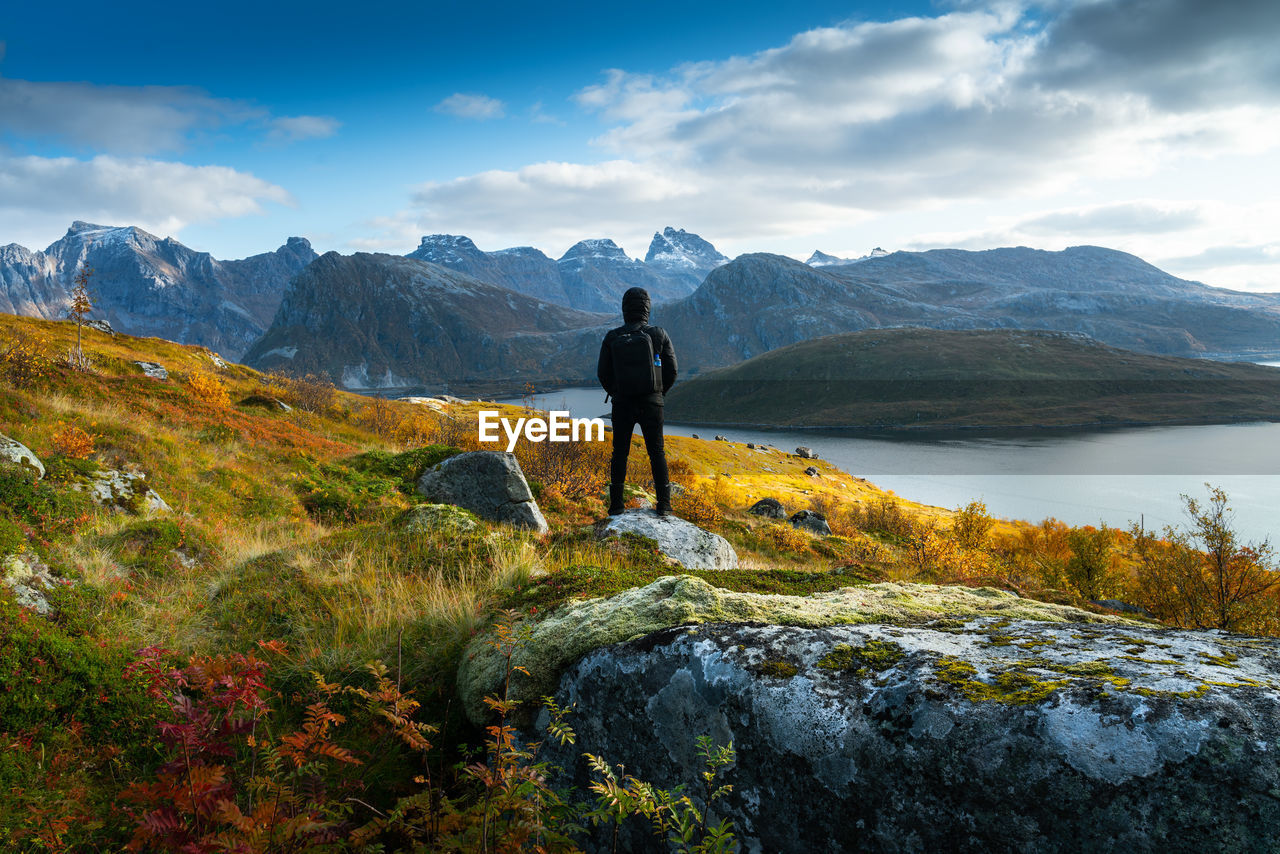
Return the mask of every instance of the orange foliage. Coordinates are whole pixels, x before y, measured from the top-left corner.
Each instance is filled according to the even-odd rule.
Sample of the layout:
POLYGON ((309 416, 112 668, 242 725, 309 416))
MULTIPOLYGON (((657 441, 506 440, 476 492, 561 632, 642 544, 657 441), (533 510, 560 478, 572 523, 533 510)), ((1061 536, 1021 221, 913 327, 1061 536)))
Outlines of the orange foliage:
POLYGON ((218 408, 226 408, 230 406, 230 399, 225 385, 216 377, 202 373, 194 373, 188 379, 188 386, 193 397, 205 405, 218 408))
POLYGON ((85 459, 95 451, 95 437, 74 425, 70 425, 59 422, 59 428, 53 436, 53 443, 55 451, 65 457, 73 459, 85 459))

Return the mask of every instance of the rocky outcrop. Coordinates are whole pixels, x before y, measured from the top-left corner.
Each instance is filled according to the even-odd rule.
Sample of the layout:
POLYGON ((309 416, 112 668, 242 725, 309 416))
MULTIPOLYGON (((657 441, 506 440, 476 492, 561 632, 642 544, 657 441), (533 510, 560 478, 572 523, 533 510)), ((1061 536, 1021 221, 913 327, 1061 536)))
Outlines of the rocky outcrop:
POLYGON ((168 379, 168 373, 167 368, 160 364, 143 361, 136 361, 135 364, 142 370, 143 374, 149 378, 163 381, 168 379))
POLYGON ((749 510, 751 514, 773 519, 784 519, 788 517, 784 507, 781 502, 773 498, 766 497, 756 502, 749 510))
POLYGON ((20 442, 0 433, 0 463, 11 463, 32 469, 37 473, 37 478, 43 478, 45 474, 45 468, 40 459, 29 449, 20 442))
MULTIPOLYGON (((568 603, 531 624, 528 641, 515 652, 512 662, 529 672, 512 674, 511 697, 518 700, 536 700, 551 693, 567 666, 591 650, 674 627, 724 622, 813 627, 882 623, 907 624, 995 615, 1004 619, 1125 625, 1129 622, 1117 617, 1095 615, 1069 607, 1023 599, 1001 590, 890 583, 851 587, 806 597, 744 593, 717 588, 694 576, 666 576, 642 588, 632 589, 609 598, 568 603)), ((458 687, 468 717, 481 723, 487 711, 482 698, 501 689, 504 677, 501 658, 484 635, 471 642, 459 670, 458 687)))
MULTIPOLYGON (((723 778, 733 790, 712 806, 713 822, 729 817, 745 852, 882 852, 1271 851, 1280 811, 1280 641, 1116 624, 1029 622, 1017 619, 957 615, 927 622, 819 627, 726 624, 675 627, 586 653, 564 673, 554 700, 574 709, 575 744, 563 747, 548 739, 548 761, 570 770, 566 781, 585 788, 589 778, 581 753, 596 754, 661 788, 701 786, 696 736, 734 746, 737 761, 723 778)), ((619 851, 666 851, 648 826, 624 826, 619 851)))
POLYGON ((793 514, 789 519, 790 524, 797 529, 805 530, 818 535, 826 536, 831 534, 830 527, 824 515, 810 510, 800 510, 793 514))
POLYGON ((445 460, 423 474, 417 484, 417 492, 433 503, 457 505, 487 520, 533 531, 539 535, 547 533, 549 527, 535 500, 514 453, 478 451, 460 454, 445 460))
POLYGON ((46 595, 50 591, 63 584, 70 583, 54 576, 50 568, 31 552, 18 555, 0 555, 0 579, 10 590, 16 603, 20 606, 27 608, 42 616, 49 616, 54 610, 46 595))
POLYGON ((139 472, 124 472, 113 469, 103 469, 92 474, 86 480, 73 483, 72 488, 81 491, 87 491, 91 499, 99 505, 140 515, 171 514, 172 509, 165 500, 145 483, 145 475, 139 472))
POLYGON ((618 537, 626 533, 654 540, 660 552, 678 566, 688 569, 719 570, 738 568, 738 555, 727 540, 674 515, 660 516, 646 510, 631 510, 607 519, 597 528, 597 535, 602 538, 618 537))

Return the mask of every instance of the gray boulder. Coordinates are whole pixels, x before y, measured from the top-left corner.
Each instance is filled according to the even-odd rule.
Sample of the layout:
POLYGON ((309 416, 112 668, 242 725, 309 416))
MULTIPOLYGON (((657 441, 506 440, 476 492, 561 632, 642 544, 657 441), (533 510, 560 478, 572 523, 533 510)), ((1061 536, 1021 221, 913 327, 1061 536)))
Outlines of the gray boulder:
POLYGON ((773 519, 785 519, 787 516, 784 506, 776 499, 770 497, 766 497, 758 501, 750 507, 748 512, 755 515, 773 519))
POLYGON ((724 538, 673 515, 661 517, 647 510, 637 509, 610 517, 597 528, 597 536, 603 539, 629 533, 655 540, 661 553, 686 569, 721 570, 738 568, 738 556, 730 543, 724 538))
POLYGON ((9 589, 18 605, 29 609, 42 616, 46 616, 52 613, 53 609, 45 594, 63 582, 53 576, 49 567, 40 561, 38 557, 30 553, 19 555, 0 556, 0 578, 9 589))
POLYGON ((35 470, 38 478, 43 478, 45 474, 45 468, 37 456, 24 445, 4 434, 0 434, 0 463, 8 462, 35 470))
POLYGON ((73 489, 87 490, 92 500, 99 505, 142 515, 166 514, 173 511, 165 500, 145 483, 145 475, 139 472, 124 472, 112 469, 106 469, 93 473, 87 482, 71 484, 73 489))
POLYGON ((514 453, 477 451, 457 455, 442 462, 422 475, 417 484, 417 491, 431 502, 456 505, 471 511, 483 519, 535 531, 539 535, 547 533, 549 527, 535 500, 514 453))
POLYGON ((818 455, 809 448, 805 446, 796 447, 795 455, 804 459, 818 459, 818 455))
POLYGON ((816 467, 810 466, 805 469, 804 473, 808 476, 815 478, 820 478, 821 474, 816 467))
POLYGON ((112 337, 118 335, 109 322, 103 319, 91 319, 84 322, 84 326, 104 333, 112 337))
POLYGON ((147 377, 159 380, 168 380, 168 372, 166 368, 160 364, 140 361, 135 362, 147 377))
MULTIPOLYGON (((991 617, 947 618, 913 626, 878 624, 807 627, 729 624, 676 627, 586 653, 564 673, 554 700, 574 707, 575 744, 544 743, 545 759, 568 770, 564 782, 585 790, 591 779, 581 755, 588 751, 665 790, 680 784, 697 793, 702 769, 695 738, 707 734, 720 746, 732 742, 738 759, 723 778, 734 789, 712 806, 712 823, 729 817, 745 852, 1052 852, 1275 851, 1280 806, 1280 641, 1112 624, 1030 622, 991 617)), ((666 851, 647 825, 624 825, 618 851, 666 851)), ((607 850, 608 829, 591 849, 607 850)))
POLYGON ((831 531, 826 519, 822 514, 809 510, 801 510, 792 515, 789 520, 793 527, 823 536, 831 535, 831 531))

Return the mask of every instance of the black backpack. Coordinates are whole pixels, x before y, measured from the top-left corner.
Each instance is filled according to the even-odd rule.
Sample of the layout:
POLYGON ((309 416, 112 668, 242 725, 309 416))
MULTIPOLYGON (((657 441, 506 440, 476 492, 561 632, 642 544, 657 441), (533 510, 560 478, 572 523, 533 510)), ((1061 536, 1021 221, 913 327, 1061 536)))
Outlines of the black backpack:
POLYGON ((653 340, 640 326, 633 329, 626 329, 612 339, 610 346, 614 368, 615 384, 615 396, 639 396, 662 391, 662 368, 656 361, 653 340))

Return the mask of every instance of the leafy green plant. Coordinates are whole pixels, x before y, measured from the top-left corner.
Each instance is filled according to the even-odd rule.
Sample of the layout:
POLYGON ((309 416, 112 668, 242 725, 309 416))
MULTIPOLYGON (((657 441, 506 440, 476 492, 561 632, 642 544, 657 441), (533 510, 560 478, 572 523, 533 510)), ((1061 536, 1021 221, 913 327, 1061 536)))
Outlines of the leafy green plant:
POLYGON ((649 821, 655 833, 668 843, 671 851, 680 854, 722 854, 739 850, 732 824, 726 817, 711 825, 711 806, 715 801, 731 792, 732 786, 718 782, 722 772, 737 760, 732 743, 718 747, 709 735, 697 737, 698 751, 704 767, 700 774, 702 807, 698 806, 682 784, 671 790, 663 790, 626 773, 620 766, 621 778, 605 760, 591 754, 585 754, 591 769, 599 777, 589 788, 598 795, 595 804, 585 817, 595 825, 612 825, 612 851, 618 851, 620 825, 628 816, 639 815, 649 821))

